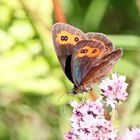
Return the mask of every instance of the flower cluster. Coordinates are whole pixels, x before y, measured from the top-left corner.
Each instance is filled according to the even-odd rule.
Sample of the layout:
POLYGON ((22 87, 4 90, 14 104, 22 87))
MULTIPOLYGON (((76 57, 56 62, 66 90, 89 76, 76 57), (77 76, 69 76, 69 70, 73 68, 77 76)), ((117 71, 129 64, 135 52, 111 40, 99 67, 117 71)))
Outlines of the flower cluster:
POLYGON ((102 103, 104 98, 108 106, 112 107, 112 111, 111 113, 113 117, 113 110, 115 110, 118 103, 126 100, 128 95, 129 94, 125 91, 128 85, 125 81, 126 80, 125 76, 118 76, 117 74, 113 74, 111 79, 109 78, 103 79, 99 86, 102 92, 102 96, 100 96, 94 101, 89 100, 85 100, 80 103, 73 101, 71 104, 72 108, 73 106, 73 111, 71 119, 71 124, 72 130, 65 134, 65 139, 70 140, 140 140, 140 128, 131 129, 131 130, 127 128, 124 136, 118 136, 118 128, 113 127, 112 119, 108 120, 105 117, 105 112, 103 103, 102 103))
POLYGON ((121 75, 120 76, 116 74, 112 74, 112 79, 108 78, 107 78, 103 80, 102 81, 99 86, 102 92, 104 97, 105 97, 107 104, 108 107, 109 105, 114 109, 116 107, 117 103, 119 103, 121 101, 125 101, 127 99, 128 93, 127 94, 126 89, 128 85, 125 81, 126 79, 126 77, 121 75))
POLYGON ((103 106, 101 102, 102 98, 100 97, 95 101, 94 102, 90 100, 84 101, 83 102, 79 104, 76 102, 72 102, 71 106, 72 105, 74 107, 73 112, 71 119, 71 121, 72 131, 71 131, 64 135, 67 140, 105 140, 113 140, 116 138, 117 134, 117 129, 114 129, 111 121, 110 120, 106 120, 104 116, 104 111, 103 106))

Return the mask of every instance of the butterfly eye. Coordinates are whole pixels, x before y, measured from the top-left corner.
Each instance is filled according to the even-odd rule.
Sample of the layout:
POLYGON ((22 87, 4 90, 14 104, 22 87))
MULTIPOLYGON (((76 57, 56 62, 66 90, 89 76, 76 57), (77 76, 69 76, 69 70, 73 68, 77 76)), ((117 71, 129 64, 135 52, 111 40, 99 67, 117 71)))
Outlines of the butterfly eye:
POLYGON ((92 53, 96 53, 97 51, 95 48, 92 52, 92 53))
POLYGON ((76 41, 74 42, 76 42, 80 41, 79 40, 78 36, 77 38, 76 36, 74 40, 76 41))
POLYGON ((87 53, 89 51, 87 49, 83 49, 82 51, 81 49, 81 53, 87 53))

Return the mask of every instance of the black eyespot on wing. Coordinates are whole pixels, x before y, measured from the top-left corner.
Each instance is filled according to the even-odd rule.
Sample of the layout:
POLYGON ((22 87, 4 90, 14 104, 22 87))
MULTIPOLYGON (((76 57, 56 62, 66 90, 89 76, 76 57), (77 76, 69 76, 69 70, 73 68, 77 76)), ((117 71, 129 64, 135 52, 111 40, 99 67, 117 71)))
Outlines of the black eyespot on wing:
POLYGON ((77 38, 76 36, 74 40, 76 41, 74 42, 76 42, 80 41, 79 40, 78 36, 77 38))
POLYGON ((88 49, 85 49, 81 50, 81 53, 87 53, 88 51, 88 49))
POLYGON ((92 52, 92 53, 96 53, 97 51, 95 48, 92 52))
POLYGON ((67 41, 68 40, 68 36, 64 36, 64 40, 67 41))
POLYGON ((65 40, 65 36, 61 36, 61 40, 64 41, 65 40))

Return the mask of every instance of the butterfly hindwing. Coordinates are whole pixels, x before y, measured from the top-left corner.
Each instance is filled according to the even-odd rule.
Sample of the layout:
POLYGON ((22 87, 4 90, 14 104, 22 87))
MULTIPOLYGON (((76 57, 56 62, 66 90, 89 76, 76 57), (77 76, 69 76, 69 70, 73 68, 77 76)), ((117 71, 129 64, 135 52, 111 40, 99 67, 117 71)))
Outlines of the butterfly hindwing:
POLYGON ((71 68, 72 76, 74 82, 76 86, 80 85, 85 77, 93 66, 97 66, 101 63, 100 61, 103 56, 105 56, 105 52, 104 48, 101 43, 95 41, 89 40, 83 40, 77 43, 75 49, 74 47, 74 52, 72 56, 71 64, 71 68))
POLYGON ((105 56, 101 59, 101 63, 97 66, 92 67, 90 71, 88 73, 84 78, 82 82, 83 85, 86 85, 92 83, 92 84, 97 82, 99 81, 107 75, 113 68, 113 67, 118 61, 122 55, 123 51, 121 48, 115 50, 109 54, 105 56))
POLYGON ((113 67, 117 62, 122 55, 122 49, 112 49, 112 51, 108 54, 104 48, 105 48, 104 44, 99 41, 94 40, 83 40, 78 43, 74 49, 75 53, 72 55, 71 68, 73 79, 76 86, 83 85, 92 84, 97 82, 103 78, 111 71, 113 67))

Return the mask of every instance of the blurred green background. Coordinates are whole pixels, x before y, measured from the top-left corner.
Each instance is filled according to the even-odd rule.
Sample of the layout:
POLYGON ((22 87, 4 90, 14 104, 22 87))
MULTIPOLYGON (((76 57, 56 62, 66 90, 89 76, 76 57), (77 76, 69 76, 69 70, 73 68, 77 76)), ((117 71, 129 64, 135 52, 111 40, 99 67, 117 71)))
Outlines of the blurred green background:
MULTIPOLYGON (((52 43, 51 32, 52 25, 56 22, 56 18, 54 15, 53 0, 0 0, 0 140, 63 140, 63 134, 69 130, 69 120, 70 113, 66 110, 70 109, 65 105, 69 99, 68 91, 72 88, 72 84, 68 81, 63 72, 56 57, 52 43)), ((65 17, 69 23, 81 29, 85 32, 101 32, 106 34, 112 41, 116 47, 122 47, 124 50, 124 54, 121 60, 118 62, 113 71, 122 74, 126 75, 129 86, 128 90, 129 94, 129 98, 124 109, 126 111, 124 123, 128 125, 136 125, 140 124, 140 109, 139 111, 140 103, 140 0, 60 0, 61 7, 64 12, 65 17)))

